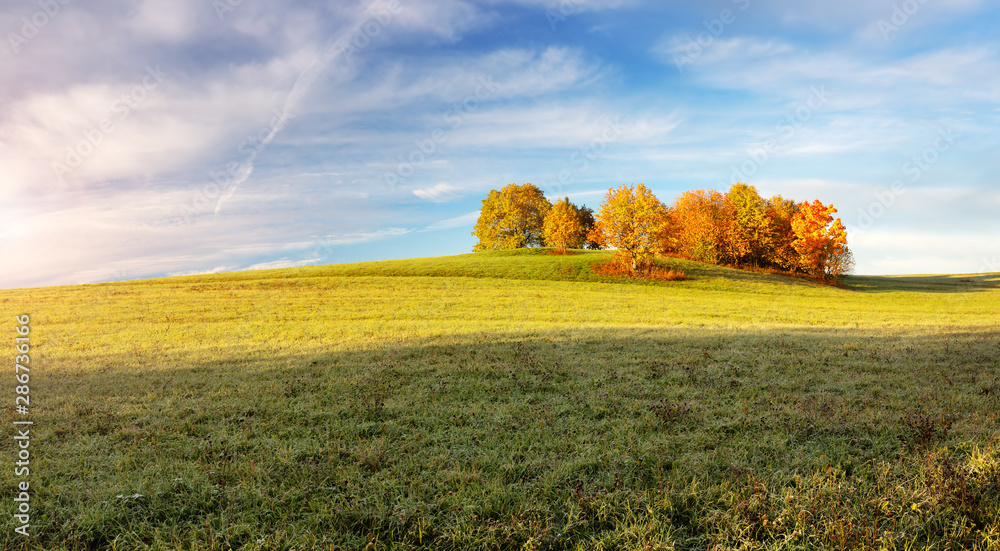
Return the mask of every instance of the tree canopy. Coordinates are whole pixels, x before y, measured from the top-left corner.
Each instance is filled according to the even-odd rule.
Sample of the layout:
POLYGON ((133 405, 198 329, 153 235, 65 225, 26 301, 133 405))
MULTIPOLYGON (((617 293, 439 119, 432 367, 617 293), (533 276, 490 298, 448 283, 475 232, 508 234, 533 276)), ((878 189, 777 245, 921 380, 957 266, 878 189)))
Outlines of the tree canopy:
POLYGON ((681 194, 669 210, 669 227, 666 232, 667 240, 664 249, 668 252, 702 262, 804 273, 834 279, 853 270, 853 257, 847 247, 846 232, 841 221, 832 217, 836 210, 832 205, 825 206, 819 201, 798 203, 778 196, 763 200, 753 186, 737 182, 725 194, 712 190, 687 191, 681 194))
POLYGON ((637 186, 622 186, 616 189, 609 189, 601 206, 592 236, 593 240, 603 246, 616 249, 621 262, 633 271, 640 271, 650 266, 656 253, 662 251, 663 236, 668 224, 666 208, 645 185, 641 183, 637 186))
POLYGON ((793 246, 800 258, 800 269, 814 275, 825 275, 835 278, 849 269, 853 263, 847 244, 846 231, 840 219, 834 220, 832 214, 838 211, 831 205, 823 205, 818 199, 810 203, 806 202, 800 203, 798 211, 792 219, 791 226, 795 236, 793 246))
POLYGON ((594 250, 597 250, 602 248, 600 244, 589 237, 596 223, 596 221, 593 210, 585 205, 578 208, 578 212, 581 223, 585 231, 585 240, 583 244, 583 248, 594 250))
POLYGON ((724 262, 739 265, 750 265, 758 267, 766 263, 766 255, 773 233, 770 217, 766 211, 766 204, 753 186, 737 183, 730 188, 723 198, 721 212, 723 224, 721 229, 723 246, 722 257, 724 262))
POLYGON ((513 184, 505 186, 501 191, 491 190, 487 198, 483 200, 479 218, 472 234, 480 240, 474 247, 473 251, 512 249, 544 245, 544 219, 553 205, 545 198, 542 190, 530 183, 521 185, 513 184))
POLYGON ((558 201, 549 212, 544 221, 544 236, 547 245, 554 247, 560 252, 565 253, 568 248, 582 248, 586 239, 587 229, 584 225, 584 220, 581 215, 580 209, 570 202, 567 196, 562 201, 558 201))
POLYGON ((717 263, 720 257, 718 248, 721 242, 722 214, 723 195, 715 190, 695 190, 682 193, 670 209, 670 239, 665 248, 669 251, 679 253, 692 259, 709 263, 717 263))

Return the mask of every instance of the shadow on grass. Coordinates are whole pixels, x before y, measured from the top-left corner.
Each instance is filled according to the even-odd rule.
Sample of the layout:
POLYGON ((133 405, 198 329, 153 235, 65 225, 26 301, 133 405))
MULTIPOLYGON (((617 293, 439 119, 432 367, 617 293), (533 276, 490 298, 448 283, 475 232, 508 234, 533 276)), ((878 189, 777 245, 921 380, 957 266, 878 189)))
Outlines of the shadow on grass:
POLYGON ((941 275, 881 276, 850 276, 845 278, 845 286, 850 289, 867 292, 928 292, 937 293, 980 292, 1000 289, 1000 274, 976 274, 974 275, 941 275))
MULTIPOLYGON (((627 329, 469 335, 385 345, 377 350, 283 354, 239 348, 223 352, 221 361, 144 357, 148 370, 123 369, 133 358, 91 356, 86 373, 50 366, 37 382, 32 475, 34 540, 13 539, 12 518, 5 517, 0 546, 13 549, 184 548, 309 549, 349 548, 424 549, 543 549, 741 546, 755 548, 789 542, 822 547, 874 547, 876 542, 953 542, 968 547, 997 526, 1000 480, 995 438, 1000 392, 999 334, 987 332, 879 335, 843 329, 764 331, 627 329)), ((10 496, 16 479, 6 469, 3 484, 10 496)), ((16 452, 12 439, 1 444, 8 458, 16 452)))

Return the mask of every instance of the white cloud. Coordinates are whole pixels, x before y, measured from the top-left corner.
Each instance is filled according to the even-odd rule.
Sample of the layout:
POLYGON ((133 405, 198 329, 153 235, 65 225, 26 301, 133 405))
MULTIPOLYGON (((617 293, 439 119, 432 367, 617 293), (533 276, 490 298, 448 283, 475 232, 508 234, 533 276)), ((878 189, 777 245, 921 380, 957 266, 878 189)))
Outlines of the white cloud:
POLYGON ((316 241, 324 246, 345 245, 349 245, 363 243, 401 236, 411 232, 414 230, 398 227, 392 227, 371 231, 349 232, 319 236, 316 241))
POLYGON ((222 162, 237 156, 237 148, 249 133, 256 134, 257 127, 266 123, 274 107, 278 106, 299 56, 294 55, 289 59, 254 68, 236 67, 229 75, 221 75, 203 86, 192 87, 180 81, 176 69, 154 65, 125 81, 76 85, 59 94, 45 93, 30 96, 8 107, 9 118, 0 124, 0 132, 9 137, 0 147, 0 166, 19 175, 12 183, 16 187, 50 189, 57 178, 55 163, 71 169, 61 177, 77 187, 108 180, 169 173, 179 168, 209 161, 213 153, 223 152, 222 162))
POLYGON ((601 76, 598 65, 585 60, 581 50, 559 47, 550 47, 542 50, 522 49, 505 49, 460 58, 428 59, 419 64, 392 60, 370 69, 356 80, 335 82, 324 94, 341 94, 340 100, 334 104, 326 102, 313 108, 329 113, 343 113, 355 116, 361 113, 382 113, 416 104, 430 104, 437 110, 454 112, 460 115, 469 111, 477 111, 489 103, 505 100, 536 97, 584 85, 601 76))
POLYGON ((706 45, 699 44, 696 37, 687 32, 663 35, 652 49, 653 53, 659 55, 665 63, 675 64, 675 56, 686 56, 691 59, 689 64, 681 64, 685 68, 696 63, 716 63, 722 61, 745 63, 792 52, 794 48, 789 44, 775 40, 761 40, 754 38, 741 36, 715 39, 706 45))
MULTIPOLYGON (((829 30, 845 31, 861 28, 874 28, 880 18, 888 20, 892 15, 895 7, 903 3, 895 0, 842 0, 838 2, 790 0, 754 0, 749 9, 759 13, 763 12, 768 19, 778 21, 789 28, 800 29, 804 26, 811 26, 829 30)), ((950 16, 976 10, 984 5, 983 0, 935 0, 921 3, 921 8, 910 18, 919 22, 924 19, 932 21, 943 16, 950 16)))
POLYGON ((642 0, 573 0, 569 2, 566 0, 489 0, 490 4, 497 5, 505 3, 512 3, 527 6, 541 8, 548 10, 561 10, 560 15, 564 10, 567 15, 590 11, 600 11, 620 9, 631 7, 641 4, 642 0))
POLYGON ((192 0, 143 0, 136 13, 126 24, 138 36, 175 42, 182 41, 190 37, 201 25, 199 19, 207 19, 210 12, 206 8, 205 3, 192 0))
POLYGON ((916 231, 904 232, 888 230, 879 230, 852 237, 851 247, 854 252, 858 265, 857 273, 869 275, 914 274, 965 274, 991 272, 990 259, 995 259, 1000 241, 985 239, 979 234, 945 234, 916 231))
MULTIPOLYGON (((832 49, 814 52, 771 39, 738 36, 716 40, 683 68, 686 77, 720 89, 742 90, 795 102, 800 93, 811 86, 826 85, 833 96, 830 106, 840 110, 920 106, 932 112, 955 106, 956 101, 995 101, 1000 95, 1000 59, 995 49, 979 46, 951 47, 913 54, 905 57, 884 59, 849 55, 842 50, 832 49)), ((665 63, 673 64, 673 52, 682 45, 662 41, 652 49, 665 63)))
POLYGON ((460 196, 458 192, 461 188, 445 183, 440 183, 432 187, 413 190, 413 194, 423 199, 433 202, 439 203, 454 200, 460 196))
POLYGON ((315 264, 322 259, 314 258, 310 259, 296 261, 285 259, 254 264, 243 269, 248 271, 255 270, 263 270, 300 267, 315 264))
POLYGON ((407 2, 402 2, 403 9, 394 22, 409 32, 428 33, 441 40, 452 42, 459 40, 462 35, 474 28, 485 23, 492 16, 481 11, 472 3, 459 0, 414 0, 407 2))
POLYGON ((461 227, 473 227, 477 221, 480 215, 480 211, 478 210, 473 212, 467 213, 460 216, 447 219, 436 222, 427 227, 424 231, 434 231, 458 228, 461 227))
POLYGON ((652 145, 664 143, 681 122, 676 115, 651 114, 622 116, 617 113, 631 111, 625 106, 590 102, 546 101, 524 106, 500 106, 470 113, 459 129, 448 139, 465 147, 487 148, 492 147, 545 149, 588 148, 593 146, 598 155, 620 143, 652 145))
MULTIPOLYGON (((227 266, 217 266, 213 268, 205 270, 195 270, 171 272, 166 275, 170 277, 183 276, 205 275, 208 274, 221 273, 238 269, 238 266, 234 265, 229 265, 227 266)), ((128 275, 126 271, 124 275, 128 275)))

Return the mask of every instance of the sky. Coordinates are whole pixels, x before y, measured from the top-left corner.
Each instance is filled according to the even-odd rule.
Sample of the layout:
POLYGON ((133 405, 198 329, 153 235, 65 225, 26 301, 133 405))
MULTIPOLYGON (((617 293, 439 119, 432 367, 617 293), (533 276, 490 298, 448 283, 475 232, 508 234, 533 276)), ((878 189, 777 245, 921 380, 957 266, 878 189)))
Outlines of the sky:
POLYGON ((511 183, 535 183, 554 201, 564 196, 596 209, 609 187, 644 182, 668 205, 686 189, 726 189, 738 180, 752 185, 763 195, 834 204, 845 225, 859 274, 1000 272, 1000 4, 983 0, 732 0, 649 2, 638 0, 282 0, 0 0, 0 259, 0 288, 14 288, 465 253, 476 244, 471 232, 486 193, 511 183))

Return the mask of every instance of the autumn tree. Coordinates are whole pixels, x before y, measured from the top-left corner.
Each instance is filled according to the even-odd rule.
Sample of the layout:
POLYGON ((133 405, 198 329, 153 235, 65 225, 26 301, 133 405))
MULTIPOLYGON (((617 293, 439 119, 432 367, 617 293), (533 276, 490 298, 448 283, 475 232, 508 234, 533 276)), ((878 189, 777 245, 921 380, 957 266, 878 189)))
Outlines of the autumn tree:
POLYGON ((568 248, 582 248, 587 234, 586 229, 581 218, 580 209, 570 202, 568 197, 555 204, 549 211, 544 220, 544 236, 546 245, 554 247, 561 253, 565 253, 568 248))
POLYGON ((471 235, 479 239, 473 250, 477 251, 511 249, 542 245, 544 240, 544 219, 552 205, 544 196, 542 190, 530 183, 521 185, 513 184, 505 186, 501 191, 491 190, 487 198, 483 200, 479 218, 471 235))
POLYGON ((791 224, 793 218, 798 211, 798 205, 795 201, 776 195, 766 201, 765 209, 770 220, 771 235, 766 248, 765 255, 768 264, 776 268, 787 271, 794 271, 799 269, 799 255, 793 246, 795 236, 791 224))
POLYGON ((592 239, 603 246, 617 249, 617 256, 620 263, 634 272, 648 269, 661 245, 668 221, 666 208, 645 185, 641 183, 637 186, 623 186, 609 189, 601 205, 595 228, 591 233, 592 239))
POLYGON ((670 210, 671 230, 667 235, 668 241, 665 247, 668 250, 698 261, 713 263, 719 262, 720 253, 722 209, 723 195, 711 189, 682 192, 670 210))
POLYGON ((723 198, 721 209, 722 225, 720 229, 721 239, 721 260, 730 264, 760 266, 766 262, 765 253, 772 236, 771 221, 767 214, 764 201, 753 186, 741 183, 735 183, 723 198))
POLYGON ((834 219, 832 214, 838 212, 832 205, 824 206, 818 199, 811 203, 803 202, 798 205, 799 212, 792 217, 791 226, 795 236, 793 247, 799 255, 799 265, 807 273, 836 280, 849 265, 846 230, 839 218, 834 219))
POLYGON ((584 229, 585 240, 582 248, 593 250, 597 250, 602 248, 601 244, 589 238, 595 226, 596 222, 594 215, 594 211, 590 208, 582 205, 578 210, 580 222, 584 229))
POLYGON ((826 273, 836 282, 841 276, 853 273, 855 266, 855 262, 853 254, 846 244, 838 250, 831 253, 827 260, 826 273))

